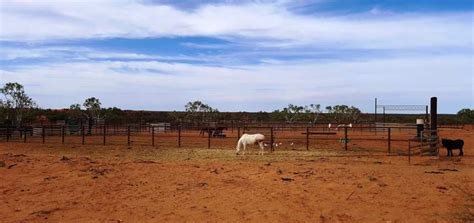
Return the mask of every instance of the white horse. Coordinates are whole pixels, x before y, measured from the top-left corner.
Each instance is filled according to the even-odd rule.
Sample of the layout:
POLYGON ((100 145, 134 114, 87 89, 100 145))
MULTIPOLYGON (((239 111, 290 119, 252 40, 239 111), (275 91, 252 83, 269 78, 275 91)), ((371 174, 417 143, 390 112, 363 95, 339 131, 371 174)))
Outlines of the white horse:
POLYGON ((258 144, 260 148, 260 150, 259 154, 263 155, 264 149, 264 142, 265 136, 261 134, 243 134, 240 138, 237 144, 236 149, 236 153, 238 156, 242 146, 243 148, 243 154, 244 156, 247 145, 256 145, 258 144))

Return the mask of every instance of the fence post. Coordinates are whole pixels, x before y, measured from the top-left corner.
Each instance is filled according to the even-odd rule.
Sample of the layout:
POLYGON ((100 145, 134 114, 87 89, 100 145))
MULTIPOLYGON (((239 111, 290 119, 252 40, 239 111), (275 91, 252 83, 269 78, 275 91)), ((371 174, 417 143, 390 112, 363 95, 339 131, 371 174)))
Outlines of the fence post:
POLYGON ((130 146, 130 125, 128 125, 127 128, 127 145, 130 146))
POLYGON ((155 142, 154 131, 154 126, 152 126, 152 146, 155 146, 155 142))
POLYGON ((388 131, 388 153, 392 152, 391 151, 391 129, 389 126, 388 131))
POLYGON ((347 147, 348 141, 348 130, 347 132, 348 128, 346 127, 344 127, 344 147, 347 152, 348 149, 348 145, 347 147))
POLYGON ((65 126, 62 126, 61 130, 62 140, 62 144, 66 143, 65 142, 65 126))
POLYGON ((103 129, 103 145, 106 145, 106 133, 107 127, 106 129, 106 125, 104 122, 103 129))
POLYGON ((271 137, 270 136, 271 141, 270 139, 271 147, 271 151, 274 151, 274 145, 273 147, 274 142, 273 129, 273 127, 270 127, 270 131, 271 137))
POLYGON ((209 126, 208 128, 208 149, 210 149, 211 143, 211 132, 209 126))
POLYGON ((27 136, 26 131, 26 127, 24 127, 24 135, 23 133, 24 138, 23 139, 25 144, 26 142, 27 136))
POLYGON ((9 142, 10 136, 10 129, 8 125, 6 128, 6 141, 9 142))
POLYGON ((45 127, 43 124, 42 129, 42 142, 44 145, 45 141, 45 127))
POLYGON ((240 127, 238 127, 237 138, 237 142, 240 138, 240 127))
POLYGON ((81 125, 82 140, 82 145, 86 144, 85 143, 85 126, 81 125))
POLYGON ((178 147, 181 147, 181 124, 178 129, 178 147))
POLYGON ((411 162, 411 142, 409 141, 408 156, 409 165, 411 162))
POLYGON ((309 150, 309 127, 307 127, 306 130, 306 150, 309 150))

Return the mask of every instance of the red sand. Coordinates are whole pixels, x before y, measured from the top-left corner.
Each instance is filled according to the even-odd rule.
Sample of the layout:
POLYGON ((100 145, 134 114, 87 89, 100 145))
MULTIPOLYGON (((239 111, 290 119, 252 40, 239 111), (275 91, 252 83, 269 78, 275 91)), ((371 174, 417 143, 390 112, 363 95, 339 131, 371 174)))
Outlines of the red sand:
POLYGON ((336 157, 333 152, 310 152, 280 151, 260 157, 255 155, 235 156, 232 150, 181 149, 157 149, 152 147, 53 145, 10 143, 0 143, 0 160, 6 164, 0 168, 0 222, 34 222, 38 221, 63 222, 158 222, 166 221, 179 222, 234 222, 238 221, 267 222, 474 222, 474 153, 472 131, 461 130, 446 133, 446 136, 464 138, 466 142, 465 157, 444 158, 446 150, 442 150, 440 157, 414 157, 410 166, 405 156, 369 155, 359 156, 342 152, 336 157))

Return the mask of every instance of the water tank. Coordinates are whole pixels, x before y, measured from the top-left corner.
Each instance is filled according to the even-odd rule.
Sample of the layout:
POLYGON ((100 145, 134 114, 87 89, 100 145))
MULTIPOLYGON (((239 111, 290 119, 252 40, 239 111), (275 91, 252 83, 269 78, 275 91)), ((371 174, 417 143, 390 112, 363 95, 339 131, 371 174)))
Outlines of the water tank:
POLYGON ((421 137, 421 133, 424 129, 424 123, 425 125, 424 119, 416 119, 417 133, 417 137, 421 137))

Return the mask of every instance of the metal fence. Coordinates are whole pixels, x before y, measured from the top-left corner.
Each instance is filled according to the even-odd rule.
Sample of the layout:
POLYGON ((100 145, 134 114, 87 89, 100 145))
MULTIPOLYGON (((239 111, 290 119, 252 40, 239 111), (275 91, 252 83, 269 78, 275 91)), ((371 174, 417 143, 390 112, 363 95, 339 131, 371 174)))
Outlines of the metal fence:
POLYGON ((241 127, 229 126, 192 128, 173 125, 166 129, 143 125, 98 125, 94 126, 54 125, 47 126, 23 127, 18 128, 8 127, 0 127, 0 142, 7 142, 38 143, 45 144, 65 144, 104 145, 153 146, 159 148, 170 147, 185 148, 189 147, 196 148, 208 148, 231 149, 235 148, 236 142, 243 133, 263 133, 266 137, 265 144, 271 150, 333 150, 367 152, 376 152, 404 155, 418 152, 412 150, 417 142, 423 144, 423 139, 416 138, 417 134, 415 126, 406 125, 382 126, 362 126, 330 128, 326 125, 321 125, 314 127, 288 126, 246 126, 241 127))

